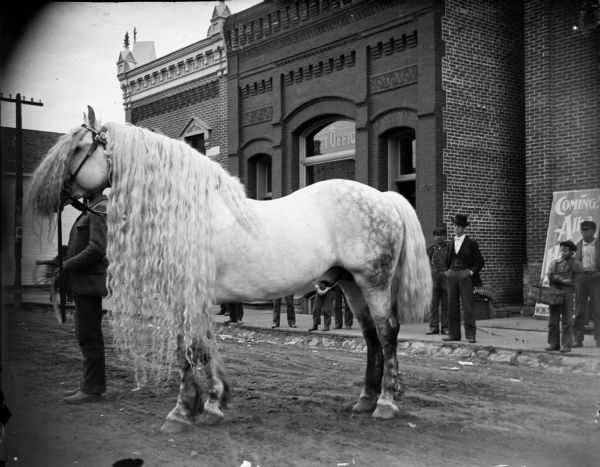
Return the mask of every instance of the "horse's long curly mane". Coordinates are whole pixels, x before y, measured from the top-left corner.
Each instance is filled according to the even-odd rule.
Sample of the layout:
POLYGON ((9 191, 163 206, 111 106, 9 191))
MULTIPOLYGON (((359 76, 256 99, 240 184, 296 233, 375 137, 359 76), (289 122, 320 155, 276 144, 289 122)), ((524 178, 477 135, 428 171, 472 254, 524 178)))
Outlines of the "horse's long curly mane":
POLYGON ((38 214, 37 219, 48 220, 57 212, 59 207, 61 190, 64 182, 67 177, 67 163, 74 154, 81 139, 85 133, 80 125, 59 138, 55 144, 48 152, 40 164, 34 172, 28 190, 26 203, 27 209, 33 210, 38 214))
MULTIPOLYGON (((107 211, 108 304, 111 311, 114 337, 120 356, 133 361, 138 384, 155 383, 157 387, 169 376, 175 366, 179 367, 177 347, 179 341, 187 348, 193 344, 196 350, 213 359, 217 359, 215 335, 209 309, 214 297, 215 265, 212 253, 213 232, 212 221, 218 214, 216 210, 229 209, 245 229, 250 226, 244 204, 245 196, 243 185, 220 166, 184 143, 136 126, 107 122, 108 142, 106 153, 112 160, 112 182, 107 211)), ((37 213, 37 218, 52 225, 53 218, 59 207, 61 190, 68 173, 68 165, 86 131, 79 126, 59 138, 33 174, 28 195, 28 208, 37 213)), ((187 356, 192 368, 196 367, 191 360, 192 351, 188 350, 187 356)))
POLYGON ((212 254, 213 234, 211 220, 216 217, 215 208, 223 209, 223 203, 238 217, 243 217, 240 203, 245 197, 243 185, 220 166, 184 143, 147 130, 129 125, 106 123, 113 166, 112 185, 108 208, 108 287, 115 341, 124 356, 133 359, 138 383, 152 382, 158 383, 168 377, 176 363, 178 336, 186 347, 199 344, 206 354, 216 357, 213 322, 209 308, 214 298, 215 264, 212 254))

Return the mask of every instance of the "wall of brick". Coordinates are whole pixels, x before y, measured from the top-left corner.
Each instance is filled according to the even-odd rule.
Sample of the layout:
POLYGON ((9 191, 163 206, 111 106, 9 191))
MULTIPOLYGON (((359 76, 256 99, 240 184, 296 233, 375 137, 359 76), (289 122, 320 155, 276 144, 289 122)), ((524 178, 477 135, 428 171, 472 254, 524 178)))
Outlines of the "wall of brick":
POLYGON ((486 1, 464 0, 446 0, 442 27, 442 37, 445 43, 445 56, 443 60, 442 77, 446 100, 443 117, 446 140, 443 162, 446 185, 444 196, 444 209, 448 230, 452 232, 450 220, 457 212, 467 214, 472 223, 468 231, 479 243, 487 264, 481 273, 484 284, 493 286, 499 303, 519 303, 522 299, 522 273, 525 260, 525 164, 524 151, 525 137, 523 125, 524 111, 523 66, 523 18, 522 2, 518 0, 486 1))
POLYGON ((212 159, 221 164, 224 168, 228 168, 227 102, 228 90, 226 76, 220 78, 216 73, 206 77, 160 92, 134 103, 130 108, 131 123, 147 128, 158 129, 171 138, 179 138, 181 134, 193 117, 199 118, 211 128, 210 140, 207 149, 219 146, 219 154, 212 159))
POLYGON ((333 115, 356 121, 356 149, 355 180, 387 190, 387 146, 378 143, 405 125, 414 128, 422 144, 424 159, 419 165, 424 174, 420 201, 436 213, 430 221, 430 211, 423 211, 422 220, 433 227, 441 216, 441 184, 428 178, 442 176, 441 170, 429 170, 429 159, 441 161, 440 130, 442 120, 434 114, 441 92, 439 41, 436 37, 439 9, 433 2, 405 1, 372 2, 358 0, 353 2, 322 3, 319 10, 302 10, 303 2, 264 3, 228 18, 225 29, 228 52, 230 96, 239 95, 231 99, 229 108, 230 156, 237 163, 239 176, 247 183, 248 161, 256 154, 250 142, 261 139, 273 144, 273 196, 282 196, 300 187, 299 144, 301 133, 314 122, 333 115), (284 22, 275 31, 273 19, 284 14, 293 19, 298 13, 300 21, 284 22))
POLYGON ((553 192, 558 191, 592 188, 600 188, 600 26, 588 33, 573 30, 573 25, 577 24, 580 1, 532 0, 525 2, 525 91, 526 106, 525 123, 527 136, 526 145, 527 162, 526 205, 527 260, 530 264, 541 262, 543 257, 553 192))

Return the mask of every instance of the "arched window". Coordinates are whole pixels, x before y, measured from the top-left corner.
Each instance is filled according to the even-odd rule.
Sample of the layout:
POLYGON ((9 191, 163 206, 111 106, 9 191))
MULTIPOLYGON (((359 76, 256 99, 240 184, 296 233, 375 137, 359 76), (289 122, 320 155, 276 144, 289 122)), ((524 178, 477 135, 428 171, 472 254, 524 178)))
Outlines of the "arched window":
POLYGON ((411 204, 416 208, 416 171, 417 157, 415 131, 411 128, 403 128, 389 135, 388 142, 388 189, 399 193, 406 197, 411 204))
POLYGON ((354 121, 343 119, 334 120, 330 118, 322 120, 308 128, 302 135, 300 139, 300 186, 306 186, 319 181, 335 178, 355 180, 355 148, 356 130, 354 121))
POLYGON ((258 200, 268 200, 272 199, 272 163, 271 156, 264 154, 252 157, 248 162, 248 185, 247 190, 249 196, 258 200))
POLYGON ((262 200, 272 199, 272 162, 270 156, 264 156, 256 161, 256 177, 257 199, 262 200))

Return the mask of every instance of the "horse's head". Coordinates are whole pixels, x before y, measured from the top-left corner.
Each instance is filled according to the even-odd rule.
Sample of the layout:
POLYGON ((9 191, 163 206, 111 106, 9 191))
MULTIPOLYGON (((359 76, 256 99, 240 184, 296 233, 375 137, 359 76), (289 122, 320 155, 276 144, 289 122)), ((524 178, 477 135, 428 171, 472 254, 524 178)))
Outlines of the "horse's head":
POLYGON ((96 120, 94 110, 88 106, 88 113, 84 115, 84 123, 61 137, 55 145, 51 148, 34 173, 30 191, 30 201, 35 209, 43 214, 50 214, 57 211, 61 203, 65 202, 69 197, 78 198, 90 194, 100 192, 109 185, 110 165, 110 159, 106 150, 108 134, 105 128, 100 126, 100 122, 96 120))
POLYGON ((77 145, 71 158, 67 162, 67 176, 63 188, 65 195, 77 198, 89 193, 95 193, 107 187, 109 183, 110 160, 106 152, 107 138, 107 131, 105 127, 101 127, 97 121, 92 107, 88 106, 88 115, 84 114, 84 122, 82 126, 84 132, 77 145))

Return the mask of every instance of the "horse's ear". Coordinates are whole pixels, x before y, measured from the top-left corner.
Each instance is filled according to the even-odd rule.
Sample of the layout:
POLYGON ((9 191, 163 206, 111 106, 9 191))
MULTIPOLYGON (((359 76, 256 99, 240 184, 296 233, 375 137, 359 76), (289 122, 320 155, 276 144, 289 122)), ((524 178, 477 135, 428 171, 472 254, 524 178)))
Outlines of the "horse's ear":
POLYGON ((92 107, 88 105, 87 108, 88 106, 87 122, 90 126, 95 127, 95 122, 96 120, 95 113, 92 107))

